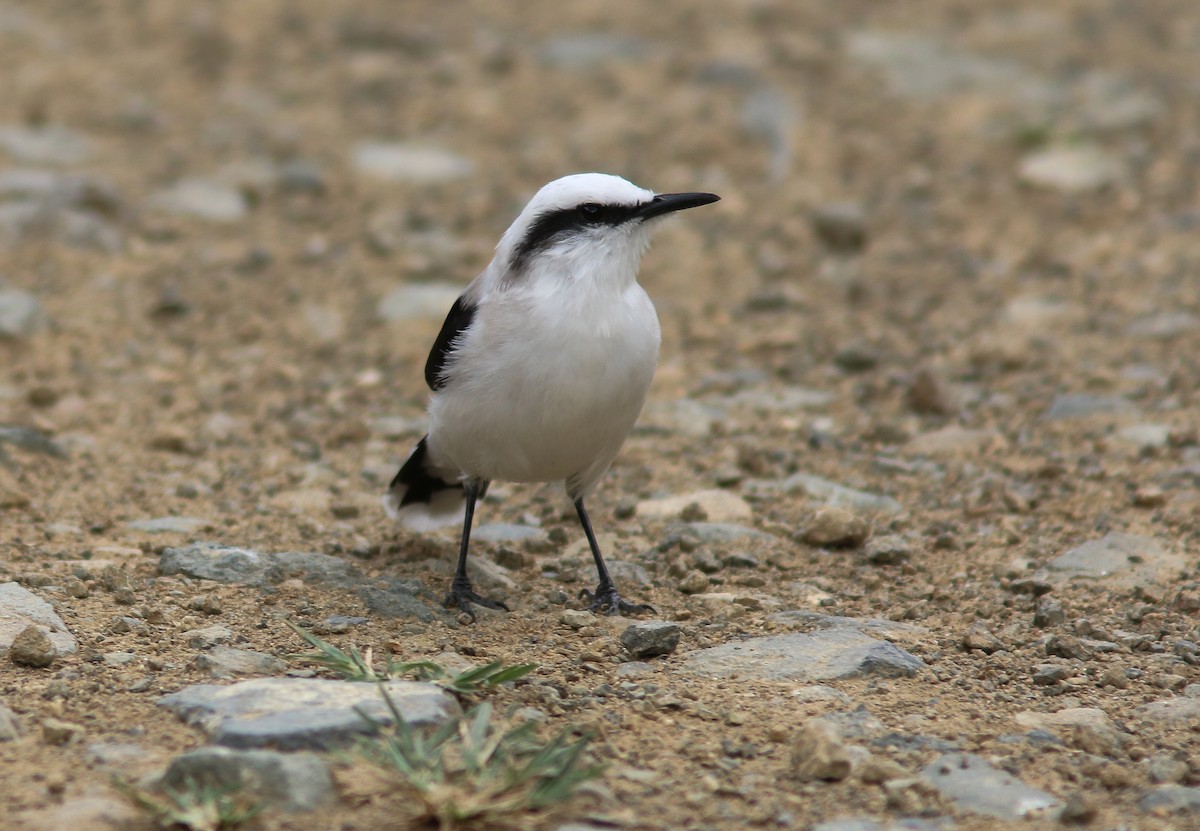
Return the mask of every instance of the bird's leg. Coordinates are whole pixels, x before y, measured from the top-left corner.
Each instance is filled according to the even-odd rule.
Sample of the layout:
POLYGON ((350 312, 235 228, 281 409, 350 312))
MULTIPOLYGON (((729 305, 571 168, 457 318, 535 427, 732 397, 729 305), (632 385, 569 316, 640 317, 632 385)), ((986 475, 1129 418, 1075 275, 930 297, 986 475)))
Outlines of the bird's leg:
POLYGON ((654 608, 648 605, 631 603, 623 599, 618 592, 606 566, 581 497, 574 504, 592 552, 598 574, 599 582, 594 592, 584 589, 579 596, 589 601, 590 610, 614 615, 619 614, 655 614, 654 608))
POLYGON ((480 493, 487 484, 475 479, 467 479, 464 483, 464 491, 466 503, 460 550, 456 571, 449 593, 442 604, 448 608, 459 608, 474 621, 475 617, 472 605, 478 605, 488 608, 509 611, 508 607, 502 602, 482 597, 474 591, 466 570, 470 534, 475 504, 480 493))

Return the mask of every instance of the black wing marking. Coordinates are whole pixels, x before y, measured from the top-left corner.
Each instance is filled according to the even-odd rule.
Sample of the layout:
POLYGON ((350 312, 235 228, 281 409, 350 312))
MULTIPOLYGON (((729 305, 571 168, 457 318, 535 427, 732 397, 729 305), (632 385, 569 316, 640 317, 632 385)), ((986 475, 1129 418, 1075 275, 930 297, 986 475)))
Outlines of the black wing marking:
POLYGON ((425 379, 429 387, 435 391, 442 389, 446 382, 443 376, 450 361, 450 354, 459 336, 470 326, 477 308, 475 304, 468 300, 463 295, 457 299, 450 310, 434 343, 425 366, 425 379))

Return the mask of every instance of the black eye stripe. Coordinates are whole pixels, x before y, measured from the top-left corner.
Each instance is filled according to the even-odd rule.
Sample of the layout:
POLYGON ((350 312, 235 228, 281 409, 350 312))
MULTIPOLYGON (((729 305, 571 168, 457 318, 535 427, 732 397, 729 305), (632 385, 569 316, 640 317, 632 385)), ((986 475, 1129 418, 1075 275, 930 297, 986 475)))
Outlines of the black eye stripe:
POLYGON ((584 203, 574 207, 548 211, 537 216, 514 251, 511 267, 515 272, 523 267, 534 254, 549 247, 557 239, 589 227, 616 226, 635 218, 643 205, 609 205, 597 203, 584 203))

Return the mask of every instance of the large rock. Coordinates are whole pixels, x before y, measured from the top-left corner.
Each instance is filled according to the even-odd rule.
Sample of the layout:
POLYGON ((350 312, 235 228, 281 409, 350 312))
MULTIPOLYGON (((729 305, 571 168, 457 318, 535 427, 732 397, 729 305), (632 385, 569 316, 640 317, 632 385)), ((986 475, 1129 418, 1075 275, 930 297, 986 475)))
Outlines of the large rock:
POLYGON ((1029 819, 1055 819, 1062 808, 1062 802, 1051 794, 1032 788, 1009 774, 994 767, 978 755, 954 753, 944 755, 930 763, 921 772, 921 776, 940 792, 942 796, 956 804, 962 810, 1010 821, 1029 819))
POLYGON ((371 733, 373 728, 359 713, 360 710, 374 720, 390 722, 389 711, 380 691, 385 690, 406 722, 412 726, 438 725, 461 712, 457 701, 438 686, 427 683, 395 680, 380 685, 327 679, 259 678, 226 686, 193 685, 158 701, 185 721, 203 729, 216 744, 239 749, 272 747, 281 750, 323 750, 348 745, 358 736, 371 733))
POLYGON ((1149 582, 1173 585, 1181 575, 1189 571, 1190 565, 1186 557, 1168 550, 1153 538, 1132 534, 1113 532, 1100 539, 1086 542, 1067 551, 1048 563, 1038 576, 1057 582, 1082 580, 1102 582, 1106 585, 1127 588, 1149 582))
POLYGON ((267 750, 240 751, 222 747, 206 747, 184 753, 173 760, 159 783, 160 787, 182 791, 190 781, 232 791, 241 791, 257 801, 275 805, 286 811, 302 811, 314 809, 334 796, 333 782, 326 763, 316 755, 307 752, 283 753, 267 750))
POLYGON ((732 677, 778 681, 818 681, 867 675, 890 677, 913 676, 926 665, 921 659, 888 642, 878 640, 852 628, 834 628, 811 633, 799 633, 759 637, 692 652, 685 657, 683 670, 710 677, 732 677))
POLYGON ((0 652, 7 652, 19 634, 32 624, 45 631, 58 656, 73 654, 77 649, 76 639, 68 630, 64 622, 47 602, 14 582, 0 584, 0 652))
POLYGON ((181 547, 165 549, 160 558, 159 570, 162 575, 182 574, 189 577, 225 583, 255 586, 273 585, 293 577, 299 577, 308 583, 319 584, 337 588, 350 588, 360 586, 364 581, 363 575, 347 561, 323 554, 304 552, 261 552, 214 543, 204 542, 181 547))

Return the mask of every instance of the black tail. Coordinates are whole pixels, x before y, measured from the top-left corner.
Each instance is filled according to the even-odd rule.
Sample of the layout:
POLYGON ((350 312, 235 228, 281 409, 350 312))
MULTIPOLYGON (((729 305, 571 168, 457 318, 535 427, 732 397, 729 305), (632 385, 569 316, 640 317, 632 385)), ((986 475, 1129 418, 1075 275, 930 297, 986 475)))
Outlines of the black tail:
POLYGON ((448 481, 427 469, 428 456, 427 436, 422 438, 391 482, 389 487, 396 509, 409 505, 420 503, 431 503, 436 495, 443 491, 452 490, 462 491, 461 481, 448 481))

